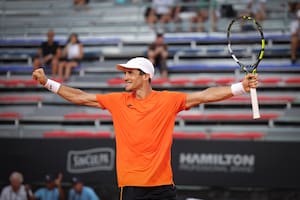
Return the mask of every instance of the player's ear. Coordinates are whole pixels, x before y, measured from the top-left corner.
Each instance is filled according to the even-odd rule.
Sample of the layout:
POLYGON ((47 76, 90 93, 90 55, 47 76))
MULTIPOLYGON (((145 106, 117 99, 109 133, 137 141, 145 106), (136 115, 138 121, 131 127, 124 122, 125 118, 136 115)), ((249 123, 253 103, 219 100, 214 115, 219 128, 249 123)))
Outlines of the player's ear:
POLYGON ((143 79, 147 81, 150 79, 150 75, 145 73, 144 75, 143 73, 143 79))

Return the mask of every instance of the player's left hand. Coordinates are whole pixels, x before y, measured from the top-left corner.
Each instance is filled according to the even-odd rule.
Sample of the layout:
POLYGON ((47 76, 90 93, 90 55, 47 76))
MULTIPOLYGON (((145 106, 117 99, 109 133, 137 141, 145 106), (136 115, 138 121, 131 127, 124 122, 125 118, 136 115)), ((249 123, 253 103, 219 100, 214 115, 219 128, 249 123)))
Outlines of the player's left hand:
POLYGON ((258 84, 258 80, 257 76, 258 78, 257 74, 254 74, 250 73, 246 75, 243 80, 242 83, 245 91, 248 92, 250 91, 250 88, 257 88, 258 84))

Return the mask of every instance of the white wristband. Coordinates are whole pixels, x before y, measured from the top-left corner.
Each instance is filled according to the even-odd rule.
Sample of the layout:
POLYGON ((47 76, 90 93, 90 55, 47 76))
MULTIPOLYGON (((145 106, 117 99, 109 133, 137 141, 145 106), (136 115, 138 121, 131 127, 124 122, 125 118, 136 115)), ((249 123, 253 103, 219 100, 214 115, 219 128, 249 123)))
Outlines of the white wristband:
POLYGON ((231 88, 232 94, 235 96, 243 94, 247 93, 246 92, 244 89, 242 82, 237 83, 233 84, 232 83, 231 88))
POLYGON ((57 93, 59 89, 61 84, 57 82, 50 79, 49 78, 44 86, 46 88, 50 91, 54 93, 57 93))

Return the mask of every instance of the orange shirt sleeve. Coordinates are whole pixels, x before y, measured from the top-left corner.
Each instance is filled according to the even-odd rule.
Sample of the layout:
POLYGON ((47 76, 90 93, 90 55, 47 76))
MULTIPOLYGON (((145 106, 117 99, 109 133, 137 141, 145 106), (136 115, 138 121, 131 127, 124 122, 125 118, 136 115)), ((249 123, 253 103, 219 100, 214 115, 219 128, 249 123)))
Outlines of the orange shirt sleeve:
POLYGON ((119 105, 122 100, 121 101, 122 93, 111 93, 107 94, 97 94, 96 97, 97 100, 102 109, 106 109, 110 111, 111 111, 113 107, 119 105))
POLYGON ((172 104, 173 108, 172 110, 173 110, 177 113, 183 110, 185 110, 190 109, 186 107, 186 102, 187 94, 182 92, 167 92, 168 94, 165 98, 167 97, 169 101, 171 101, 174 103, 172 104))

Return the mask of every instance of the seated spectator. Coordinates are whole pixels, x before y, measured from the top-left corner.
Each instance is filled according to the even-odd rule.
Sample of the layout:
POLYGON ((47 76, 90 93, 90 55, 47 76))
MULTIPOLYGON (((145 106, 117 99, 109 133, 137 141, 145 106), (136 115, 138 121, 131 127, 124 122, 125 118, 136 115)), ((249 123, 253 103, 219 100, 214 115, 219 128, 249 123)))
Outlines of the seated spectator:
POLYGON ((152 28, 154 28, 154 24, 155 25, 157 21, 157 17, 155 13, 155 10, 150 7, 147 7, 145 12, 144 15, 146 23, 152 28))
POLYGON ((68 37, 67 43, 64 48, 62 54, 61 62, 59 64, 59 68, 58 73, 59 77, 64 79, 65 80, 69 80, 72 68, 79 66, 83 57, 83 46, 81 42, 79 41, 78 36, 77 34, 73 33, 68 37))
POLYGON ((73 177, 72 180, 72 187, 69 191, 68 200, 100 200, 96 193, 95 192, 91 187, 87 186, 85 186, 81 179, 80 179, 77 177, 73 177))
POLYGON ((193 31, 203 32, 204 30, 203 24, 208 20, 210 19, 211 21, 211 28, 210 26, 211 31, 216 31, 217 29, 217 23, 218 17, 217 8, 217 4, 216 0, 200 0, 202 1, 198 1, 198 10, 195 17, 194 15, 191 20, 194 25, 197 25, 193 27, 192 30, 193 31), (210 10, 210 9, 212 9, 211 13, 210 10), (212 6, 212 8, 209 7, 212 6))
POLYGON ((41 188, 37 190, 34 194, 35 199, 44 200, 64 200, 64 192, 61 185, 62 178, 62 174, 59 174, 57 178, 56 178, 50 174, 48 174, 45 176, 45 180, 46 186, 41 188))
POLYGON ((247 0, 247 5, 246 9, 242 14, 242 15, 246 15, 254 17, 256 20, 261 22, 262 21, 266 19, 266 4, 267 0, 247 0))
POLYGON ((27 200, 32 199, 32 193, 28 186, 25 186, 21 183, 23 183, 23 175, 19 172, 14 172, 9 176, 10 185, 4 187, 2 190, 0 198, 2 200, 27 200))
POLYGON ((147 23, 152 26, 154 24, 157 22, 161 22, 159 23, 164 24, 171 22, 173 19, 175 11, 176 6, 176 1, 174 0, 152 0, 152 3, 151 8, 147 8, 145 14, 145 18, 147 23))
POLYGON ((296 63, 297 57, 297 53, 299 46, 300 28, 300 3, 297 4, 296 13, 297 19, 293 20, 291 23, 290 31, 291 33, 291 38, 290 42, 291 48, 291 63, 294 64, 296 63))
POLYGON ((44 65, 45 68, 51 67, 52 76, 54 77, 57 75, 58 71, 58 63, 60 55, 60 48, 58 42, 54 41, 54 38, 55 34, 53 30, 49 30, 47 34, 47 41, 41 43, 40 47, 38 50, 38 57, 35 57, 33 61, 33 64, 35 64, 39 63, 39 65, 44 65))
POLYGON ((197 4, 197 0, 181 0, 182 5, 178 6, 178 16, 175 16, 183 20, 190 19, 193 17, 195 17, 198 9, 197 8, 195 5, 197 4))
POLYGON ((154 67, 159 68, 160 73, 162 78, 167 78, 168 76, 167 65, 168 53, 168 49, 167 45, 164 41, 164 37, 162 33, 158 33, 154 42, 151 44, 150 45, 148 49, 148 56, 149 60, 153 63, 154 67))

